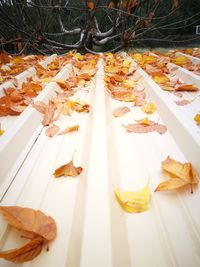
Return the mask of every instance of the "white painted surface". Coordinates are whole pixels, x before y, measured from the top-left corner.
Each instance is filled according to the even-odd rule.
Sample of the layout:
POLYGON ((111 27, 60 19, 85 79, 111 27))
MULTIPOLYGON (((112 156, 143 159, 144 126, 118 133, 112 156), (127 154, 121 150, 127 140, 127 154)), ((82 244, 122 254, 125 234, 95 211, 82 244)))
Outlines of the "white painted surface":
MULTIPOLYGON (((199 210, 200 196, 200 191, 198 187, 192 195, 187 187, 183 192, 153 192, 159 183, 168 177, 161 169, 161 162, 169 155, 173 158, 182 162, 188 161, 187 148, 191 149, 193 142, 199 143, 199 129, 195 130, 189 123, 191 134, 186 134, 187 140, 181 135, 189 132, 184 123, 186 117, 171 100, 166 98, 166 94, 142 71, 138 70, 135 75, 142 76, 139 83, 144 86, 149 98, 155 102, 158 111, 149 117, 156 121, 159 117, 167 126, 168 130, 163 136, 155 132, 144 134, 128 133, 121 124, 134 123, 134 120, 145 116, 139 107, 133 107, 133 103, 123 103, 111 98, 106 91, 103 84, 103 72, 101 64, 90 91, 80 90, 75 97, 86 100, 92 107, 90 113, 75 113, 62 121, 60 125, 79 124, 80 128, 78 132, 52 138, 46 137, 44 128, 40 128, 38 137, 18 170, 13 177, 12 183, 2 198, 1 205, 15 205, 26 206, 41 210, 54 217, 57 223, 58 233, 56 239, 51 243, 49 252, 44 251, 30 263, 20 264, 13 264, 0 259, 0 266, 5 267, 21 266, 26 267, 95 267, 172 267, 200 267, 200 214, 199 210), (123 191, 135 191, 142 188, 149 178, 151 182, 152 196, 149 210, 143 213, 135 214, 125 213, 118 204, 114 195, 114 190, 117 186, 123 191), (66 178, 54 179, 53 174, 55 169, 70 160, 74 152, 74 165, 83 167, 83 172, 76 178, 66 178), (130 106, 131 112, 120 118, 115 118, 111 115, 113 109, 122 106, 130 106), (179 136, 183 141, 178 143, 179 136)), ((0 220, 0 240, 1 250, 17 247, 21 242, 18 233, 10 229, 1 215, 0 220)), ((199 145, 192 155, 200 159, 199 145)), ((10 158, 10 152, 2 154, 5 157, 10 158)), ((188 127, 189 118, 185 122, 188 127)), ((12 163, 9 167, 12 173, 12 163)), ((54 84, 50 89, 55 90, 54 84)), ((2 156, 0 162, 2 167, 2 156)))

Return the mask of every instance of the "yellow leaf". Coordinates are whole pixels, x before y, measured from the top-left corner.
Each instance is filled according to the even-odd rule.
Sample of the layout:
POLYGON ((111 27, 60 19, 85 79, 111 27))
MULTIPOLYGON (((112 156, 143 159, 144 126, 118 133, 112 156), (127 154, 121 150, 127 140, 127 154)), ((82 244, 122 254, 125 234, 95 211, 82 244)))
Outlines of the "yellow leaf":
POLYGON ((4 134, 5 131, 1 129, 0 130, 0 136, 4 134))
POLYGON ((133 53, 132 58, 137 61, 142 61, 142 55, 138 53, 134 54, 133 53))
POLYGON ((74 56, 75 59, 82 60, 84 59, 84 56, 79 53, 75 53, 74 56))
POLYGON ((148 206, 151 196, 151 191, 148 185, 149 183, 141 190, 136 192, 120 192, 117 188, 114 192, 117 199, 122 208, 126 211, 132 213, 136 213, 145 211, 149 209, 149 206, 148 206))
POLYGON ((200 126, 200 113, 199 113, 195 115, 194 119, 196 123, 196 124, 200 126))
POLYGON ((137 84, 138 83, 132 80, 125 80, 124 79, 123 84, 125 88, 130 88, 135 87, 133 86, 137 84))
POLYGON ((146 117, 140 120, 137 120, 137 122, 143 125, 148 126, 152 125, 152 121, 151 121, 146 117))
POLYGON ((143 55, 143 64, 151 64, 157 61, 157 58, 153 56, 143 55))
POLYGON ((52 77, 47 77, 45 78, 41 78, 40 81, 42 83, 50 83, 52 79, 52 77))
POLYGON ((177 65, 180 65, 181 66, 189 62, 190 60, 185 56, 176 56, 178 57, 174 57, 176 58, 171 61, 177 65))
POLYGON ((160 84, 164 84, 170 81, 168 77, 164 74, 160 73, 152 73, 152 77, 155 82, 160 84))
POLYGON ((142 111, 148 114, 152 114, 156 109, 156 107, 154 103, 148 103, 144 105, 141 109, 142 111))
POLYGON ((124 60, 123 63, 123 67, 129 67, 131 63, 131 61, 129 60, 124 60))

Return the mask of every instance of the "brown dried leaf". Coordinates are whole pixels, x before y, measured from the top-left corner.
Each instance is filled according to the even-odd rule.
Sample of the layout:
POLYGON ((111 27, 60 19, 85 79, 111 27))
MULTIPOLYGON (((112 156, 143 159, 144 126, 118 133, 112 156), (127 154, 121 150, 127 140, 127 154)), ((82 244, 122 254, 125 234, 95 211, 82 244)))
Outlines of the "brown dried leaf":
POLYGON ((55 238, 56 234, 56 224, 53 218, 44 214, 42 211, 29 208, 24 208, 17 206, 0 206, 0 211, 3 215, 9 224, 23 233, 30 235, 33 237, 39 237, 39 236, 49 241, 55 238))
POLYGON ((130 108, 126 107, 119 107, 115 109, 114 109, 112 113, 113 116, 116 117, 120 117, 124 115, 129 112, 130 112, 130 108))
POLYGON ((49 126, 53 121, 53 119, 56 107, 55 106, 53 102, 51 101, 49 101, 48 105, 46 107, 45 114, 44 112, 44 117, 42 123, 45 126, 49 126))
POLYGON ((177 90, 175 91, 198 91, 198 88, 195 86, 191 84, 186 84, 185 85, 181 85, 175 89, 177 90))
POLYGON ((149 124, 147 122, 145 123, 143 122, 144 120, 139 123, 135 124, 129 124, 126 126, 124 126, 128 132, 142 133, 146 133, 156 131, 160 134, 164 134, 167 130, 167 127, 164 125, 159 124, 152 121, 148 120, 149 124))
POLYGON ((83 168, 81 167, 75 167, 73 163, 73 160, 70 161, 70 162, 66 164, 61 166, 55 170, 54 175, 55 177, 66 176, 70 176, 75 177, 77 176, 82 172, 83 168))
POLYGON ((37 111, 43 114, 45 114, 47 106, 44 102, 38 101, 36 103, 35 101, 32 105, 37 111))
POLYGON ((56 125, 54 123, 53 125, 46 129, 45 133, 48 137, 52 137, 56 135, 60 128, 56 125))
POLYGON ((191 103, 191 100, 183 99, 182 100, 178 100, 174 102, 179 106, 183 106, 187 105, 191 103))
POLYGON ((44 242, 43 238, 39 237, 30 241, 26 244, 23 246, 19 248, 0 252, 0 258, 4 258, 6 260, 17 263, 21 263, 25 262, 30 261, 40 254, 44 242))
POLYGON ((66 134, 70 132, 78 131, 79 127, 79 125, 73 125, 75 126, 68 127, 62 131, 61 132, 60 131, 58 135, 62 135, 66 134))

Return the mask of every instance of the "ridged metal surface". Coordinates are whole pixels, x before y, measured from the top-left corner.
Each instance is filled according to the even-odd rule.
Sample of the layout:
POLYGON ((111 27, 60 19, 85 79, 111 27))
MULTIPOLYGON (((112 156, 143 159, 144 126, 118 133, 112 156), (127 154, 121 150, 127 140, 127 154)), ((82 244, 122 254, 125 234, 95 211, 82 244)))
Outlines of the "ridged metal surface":
MULTIPOLYGON (((60 126, 76 124, 81 125, 79 131, 63 136, 48 138, 45 134, 45 129, 38 124, 39 130, 35 129, 35 139, 23 155, 21 163, 13 174, 10 165, 11 184, 7 183, 2 194, 1 205, 14 205, 25 206, 39 209, 56 219, 58 231, 56 239, 51 243, 49 252, 44 251, 36 258, 30 262, 22 264, 13 264, 0 259, 0 266, 5 267, 17 266, 30 267, 95 267, 190 267, 200 267, 200 214, 199 210, 200 196, 200 190, 198 186, 191 195, 189 187, 180 192, 154 192, 157 185, 168 177, 161 169, 161 163, 168 155, 177 160, 183 162, 190 161, 194 156, 190 150, 194 142, 198 143, 200 139, 199 127, 195 125, 196 133, 192 136, 188 135, 188 126, 182 128, 187 138, 177 144, 179 133, 180 108, 172 104, 173 101, 165 97, 163 91, 156 91, 155 83, 139 69, 134 76, 141 76, 140 85, 145 88, 148 99, 154 101, 158 110, 150 118, 163 123, 168 127, 168 131, 162 136, 155 132, 144 134, 128 133, 123 126, 144 116, 139 107, 135 107, 130 103, 123 103, 112 99, 104 87, 103 60, 98 62, 98 71, 88 90, 81 90, 74 96, 89 103, 91 108, 90 113, 73 113, 71 117, 67 117, 60 122, 60 126), (142 188, 149 179, 152 192, 152 197, 149 210, 143 213, 135 214, 129 214, 122 210, 115 198, 114 191, 117 187, 124 191, 136 191, 142 188), (61 165, 71 160, 72 154, 76 166, 83 166, 83 172, 76 178, 65 178, 55 179, 53 175, 54 170, 61 165), (129 106, 132 111, 120 118, 114 118, 112 114, 113 109, 124 105, 129 106), (175 114, 172 121, 171 114, 177 111, 179 115, 175 114)), ((1 215, 0 220, 0 244, 2 250, 19 246, 21 240, 18 233, 9 227, 1 215)), ((197 146, 195 157, 200 158, 200 150, 197 146)), ((4 157, 9 161, 9 154, 4 153, 4 157)), ((4 184, 6 177, 0 177, 4 184)), ((181 120, 186 120, 184 112, 181 120)), ((195 102, 195 113, 198 106, 195 102)), ((55 90, 55 83, 51 90, 55 90)))

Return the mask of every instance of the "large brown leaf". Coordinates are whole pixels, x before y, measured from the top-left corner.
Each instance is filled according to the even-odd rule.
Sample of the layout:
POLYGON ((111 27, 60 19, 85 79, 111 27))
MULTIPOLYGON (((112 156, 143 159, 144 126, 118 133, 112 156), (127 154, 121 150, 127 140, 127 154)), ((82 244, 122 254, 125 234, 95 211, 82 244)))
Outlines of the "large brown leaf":
POLYGON ((17 206, 0 206, 0 211, 6 219, 8 223, 9 224, 20 231, 26 234, 31 235, 34 237, 36 237, 40 236, 49 241, 55 238, 56 234, 56 224, 53 218, 44 214, 42 211, 29 208, 24 208, 17 206))
POLYGON ((9 250, 0 252, 0 258, 4 258, 6 260, 17 263, 21 263, 25 262, 30 261, 40 254, 44 242, 43 238, 39 237, 32 240, 23 246, 19 248, 9 250))
POLYGON ((66 164, 61 166, 55 170, 54 175, 55 177, 66 176, 70 176, 75 177, 77 176, 82 172, 83 168, 81 167, 75 167, 73 163, 73 160, 70 161, 70 162, 66 164))

